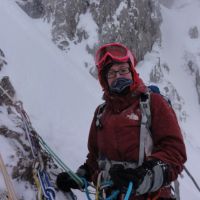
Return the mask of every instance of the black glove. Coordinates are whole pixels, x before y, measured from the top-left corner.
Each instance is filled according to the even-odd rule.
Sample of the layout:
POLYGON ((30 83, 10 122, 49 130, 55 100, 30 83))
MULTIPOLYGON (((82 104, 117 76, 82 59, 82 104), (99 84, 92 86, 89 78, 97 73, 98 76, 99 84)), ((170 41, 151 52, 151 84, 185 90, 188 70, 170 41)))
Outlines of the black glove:
POLYGON ((59 189, 65 192, 69 192, 71 188, 75 189, 79 189, 79 187, 77 183, 67 174, 69 173, 63 172, 61 173, 57 176, 56 184, 59 189))
POLYGON ((118 165, 120 164, 114 165, 112 166, 109 171, 110 175, 115 187, 116 187, 122 191, 126 190, 130 182, 134 183, 133 184, 133 188, 134 192, 138 195, 144 194, 148 192, 152 192, 157 190, 161 187, 168 184, 168 178, 169 166, 161 161, 159 160, 151 160, 143 162, 143 165, 135 169, 129 168, 125 169, 123 165, 118 165))
POLYGON ((89 168, 87 164, 85 163, 79 167, 76 173, 77 175, 84 178, 88 181, 91 181, 91 177, 89 168))
MULTIPOLYGON (((58 188, 63 191, 65 192, 69 192, 71 188, 74 189, 80 189, 80 186, 65 172, 61 172, 63 173, 60 173, 57 177, 56 183, 58 188)), ((89 169, 86 163, 82 165, 81 165, 78 169, 76 173, 79 177, 83 177, 84 178, 88 181, 90 180, 90 176, 89 169)))

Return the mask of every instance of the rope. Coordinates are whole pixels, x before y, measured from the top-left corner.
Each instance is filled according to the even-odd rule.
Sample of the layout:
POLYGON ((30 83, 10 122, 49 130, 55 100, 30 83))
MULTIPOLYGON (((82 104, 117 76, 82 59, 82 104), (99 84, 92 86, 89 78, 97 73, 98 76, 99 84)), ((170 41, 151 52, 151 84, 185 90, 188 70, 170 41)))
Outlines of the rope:
POLYGON ((39 180, 36 174, 33 172, 33 178, 36 186, 38 190, 37 195, 38 200, 42 200, 42 188, 41 188, 39 180))
POLYGON ((12 183, 7 171, 3 161, 3 159, 0 153, 0 168, 2 172, 4 179, 6 187, 8 191, 8 195, 9 199, 16 200, 17 200, 17 199, 12 183))
POLYGON ((87 183, 86 179, 82 178, 82 182, 83 181, 85 187, 84 187, 87 199, 89 200, 93 200, 90 198, 90 194, 88 188, 88 181, 87 183))
POLYGON ((97 183, 96 193, 96 197, 95 200, 103 199, 104 200, 112 200, 117 199, 117 197, 120 192, 119 190, 114 190, 109 197, 106 197, 106 194, 105 189, 112 186, 113 184, 113 182, 111 181, 107 181, 101 182, 102 174, 103 176, 103 171, 101 171, 98 176, 97 183), (100 196, 101 193, 101 198, 100 196))
MULTIPOLYGON (((111 195, 110 196, 106 198, 107 197, 103 197, 103 194, 100 198, 100 193, 103 193, 106 186, 102 185, 100 182, 101 176, 102 174, 101 171, 98 177, 97 185, 96 189, 95 200, 100 200, 98 199, 105 200, 113 200, 117 199, 118 194, 119 196, 120 191, 118 190, 113 191, 111 195), (103 190, 101 189, 102 187, 103 189, 103 190)), ((86 179, 82 178, 82 180, 84 183, 84 190, 86 194, 86 196, 88 200, 92 200, 90 196, 90 193, 88 189, 88 183, 86 179)), ((106 182, 107 187, 110 187, 111 185, 110 183, 112 182, 106 182)))
POLYGON ((111 195, 107 198, 104 200, 112 200, 117 199, 118 194, 119 196, 120 191, 118 190, 114 190, 116 191, 113 191, 111 195))
POLYGON ((42 200, 41 190, 45 199, 50 200, 54 200, 55 198, 55 193, 54 189, 49 181, 49 177, 48 176, 44 170, 44 163, 42 157, 41 150, 42 150, 40 145, 39 144, 39 140, 38 135, 34 130, 32 127, 29 117, 23 108, 23 106, 22 102, 19 101, 15 103, 14 106, 16 110, 20 115, 22 119, 23 126, 25 130, 25 132, 29 142, 33 158, 34 158, 35 163, 34 167, 35 175, 35 177, 37 173, 37 179, 36 177, 34 178, 36 185, 36 186, 38 189, 38 198, 42 200))
POLYGON ((131 193, 133 189, 133 184, 134 183, 130 182, 125 196, 124 200, 128 200, 130 197, 131 193))
POLYGON ((199 186, 194 178, 184 164, 184 169, 186 173, 190 178, 199 192, 200 192, 200 186, 199 186))
MULTIPOLYGON (((41 137, 41 136, 38 135, 38 136, 40 143, 43 147, 52 157, 60 166, 61 167, 67 172, 70 176, 81 188, 84 187, 84 190, 86 194, 88 200, 91 200, 90 193, 88 189, 88 182, 83 178, 81 178, 69 169, 63 162, 52 150, 41 137)), ((97 189, 96 187, 96 191, 95 200, 99 200, 99 189, 104 189, 106 187, 112 186, 111 185, 112 182, 106 182, 102 184, 100 184, 100 180, 99 178, 99 183, 97 189)), ((117 190, 112 193, 110 197, 104 199, 107 200, 112 200, 116 199, 118 195, 120 192, 117 190)))
POLYGON ((103 172, 101 171, 98 175, 97 179, 97 183, 96 190, 95 200, 99 200, 99 192, 101 181, 101 177, 103 172))
MULTIPOLYGON (((42 142, 42 144, 46 144, 39 135, 35 132, 33 128, 29 117, 23 108, 23 103, 20 101, 14 101, 14 100, 4 88, 3 88, 0 83, 0 90, 2 90, 2 95, 4 95, 5 94, 10 101, 12 106, 16 109, 17 113, 21 116, 24 130, 28 139, 33 157, 35 161, 35 164, 37 161, 38 165, 38 167, 34 166, 34 171, 35 171, 34 175, 34 179, 36 186, 38 189, 38 196, 40 200, 42 200, 42 192, 46 199, 55 199, 55 195, 54 188, 51 187, 48 177, 44 170, 44 164, 41 153, 40 154, 41 147, 38 143, 42 142)), ((74 178, 77 181, 75 182, 82 181, 78 176, 74 178)), ((57 156, 57 160, 60 160, 60 162, 65 168, 66 169, 67 168, 58 157, 57 156)), ((74 173, 70 170, 67 171, 74 177, 74 173)), ((49 150, 51 152, 51 156, 54 152, 50 150, 50 147, 49 150)), ((48 147, 47 144, 46 147, 48 147)))
POLYGON ((65 164, 52 150, 45 142, 41 137, 41 136, 38 135, 39 141, 40 143, 45 149, 52 157, 60 166, 63 170, 65 170, 76 183, 81 187, 85 186, 84 185, 84 182, 83 181, 80 177, 70 170, 70 168, 65 165, 65 164))

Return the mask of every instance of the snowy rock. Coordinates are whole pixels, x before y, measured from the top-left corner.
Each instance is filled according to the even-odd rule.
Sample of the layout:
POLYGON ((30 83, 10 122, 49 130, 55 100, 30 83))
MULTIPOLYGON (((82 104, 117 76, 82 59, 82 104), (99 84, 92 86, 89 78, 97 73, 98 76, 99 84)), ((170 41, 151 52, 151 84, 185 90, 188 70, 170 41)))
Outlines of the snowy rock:
POLYGON ((158 57, 158 61, 151 71, 150 74, 150 82, 157 83, 159 83, 163 81, 165 72, 168 74, 170 70, 170 69, 167 63, 162 63, 161 65, 160 58, 161 57, 158 57))
POLYGON ((35 18, 42 18, 40 17, 44 16, 44 5, 42 4, 42 0, 34 0, 28 1, 30 0, 25 0, 21 2, 20 0, 18 3, 19 5, 30 17, 35 18))
POLYGON ((158 86, 162 94, 169 100, 171 105, 176 113, 177 116, 180 121, 186 121, 187 117, 187 114, 185 110, 184 109, 184 104, 185 104, 184 100, 180 95, 173 83, 166 79, 166 74, 170 74, 170 69, 167 63, 161 63, 160 58, 161 57, 158 57, 158 61, 156 65, 153 68, 150 73, 150 75, 149 79, 150 85, 154 85, 158 86))
POLYGON ((191 39, 197 39, 199 36, 199 32, 197 26, 195 26, 189 29, 189 35, 191 39))
POLYGON ((183 105, 185 104, 184 100, 180 95, 177 90, 171 82, 165 80, 163 85, 164 85, 163 90, 164 94, 170 101, 174 110, 175 110, 177 116, 179 120, 185 122, 188 116, 185 110, 184 111, 184 107, 183 105))
POLYGON ((189 52, 185 52, 185 56, 184 56, 186 64, 185 63, 186 69, 193 78, 195 87, 196 87, 196 91, 198 96, 198 101, 200 105, 200 75, 199 68, 197 60, 199 58, 196 58, 195 54, 193 54, 189 52))
POLYGON ((63 50, 68 50, 70 42, 79 43, 87 39, 90 35, 87 29, 90 24, 84 27, 79 28, 79 23, 82 18, 89 13, 91 14, 91 18, 97 26, 98 38, 95 42, 95 46, 90 46, 90 53, 93 53, 97 45, 110 42, 121 42, 128 46, 135 53, 138 60, 141 60, 146 52, 151 50, 153 44, 160 36, 160 31, 159 26, 161 22, 161 18, 159 6, 157 0, 152 1, 128 0, 129 1, 111 0, 106 2, 102 0, 98 1, 86 1, 70 0, 66 1, 62 0, 36 0, 38 1, 25 2, 22 7, 30 16, 37 17, 41 17, 52 24, 52 38, 59 48, 63 50), (35 13, 37 9, 39 13, 35 13))
POLYGON ((163 5, 168 8, 171 8, 175 0, 159 0, 159 2, 163 5))
POLYGON ((5 56, 2 50, 0 48, 0 70, 1 70, 3 66, 7 64, 7 62, 5 60, 5 56))
MULTIPOLYGON (((9 170, 9 174, 15 182, 23 187, 23 194, 20 194, 19 198, 20 200, 29 199, 24 197, 25 190, 32 190, 35 194, 32 195, 31 199, 33 200, 37 199, 37 191, 36 187, 34 183, 34 179, 33 172, 35 173, 37 161, 33 158, 31 148, 27 138, 23 120, 19 114, 14 104, 8 106, 6 105, 1 105, 0 108, 0 140, 5 139, 6 143, 10 144, 9 146, 11 149, 7 154, 9 162, 5 164, 9 170)), ((38 149, 38 152, 40 152, 42 157, 41 158, 44 163, 44 170, 48 171, 48 174, 53 182, 55 184, 56 175, 62 171, 57 166, 49 155, 41 149, 38 149)))
MULTIPOLYGON (((9 80, 9 76, 4 76, 0 82, 0 140, 5 139, 6 143, 10 143, 10 148, 13 150, 6 153, 9 159, 9 163, 5 163, 9 169, 10 175, 17 183, 24 185, 24 189, 29 189, 35 191, 33 172, 35 169, 36 161, 33 157, 30 145, 28 141, 27 134, 25 126, 28 122, 28 116, 25 123, 24 119, 20 113, 25 113, 22 106, 21 102, 15 102, 15 92, 14 88, 9 80)), ((54 182, 56 177, 55 175, 62 171, 58 167, 45 151, 38 147, 37 151, 40 152, 44 165, 44 169, 49 172, 49 175, 54 182)), ((33 128, 30 134, 38 135, 33 128)), ((22 200, 26 199, 21 193, 20 199, 22 200)))
POLYGON ((197 68, 196 75, 196 88, 198 96, 198 101, 200 105, 200 73, 198 69, 197 68))
POLYGON ((162 79, 164 76, 164 74, 163 73, 160 65, 155 65, 150 74, 150 81, 154 83, 159 83, 162 79))
POLYGON ((13 98, 15 95, 15 91, 10 81, 8 76, 5 76, 1 79, 0 84, 0 106, 3 103, 7 105, 8 105, 12 103, 10 98, 13 98))

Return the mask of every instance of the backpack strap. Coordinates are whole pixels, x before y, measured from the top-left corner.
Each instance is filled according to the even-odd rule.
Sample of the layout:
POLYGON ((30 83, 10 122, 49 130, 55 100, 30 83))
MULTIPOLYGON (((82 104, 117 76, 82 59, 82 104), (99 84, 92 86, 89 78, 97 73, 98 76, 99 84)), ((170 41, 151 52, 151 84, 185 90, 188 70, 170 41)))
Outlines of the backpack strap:
POLYGON ((101 118, 105 107, 106 105, 105 101, 104 103, 100 104, 97 109, 96 120, 95 124, 96 122, 96 128, 102 129, 103 126, 101 122, 101 118))
POLYGON ((140 136, 139 156, 138 166, 142 165, 144 159, 145 154, 146 156, 150 155, 152 151, 153 143, 152 137, 150 129, 151 125, 151 118, 150 101, 150 93, 148 90, 148 92, 141 94, 140 101, 140 108, 142 117, 141 118, 140 136))
POLYGON ((153 142, 152 135, 150 130, 151 124, 151 111, 150 107, 151 99, 151 93, 156 93, 161 95, 169 104, 171 107, 171 103, 169 99, 165 96, 160 93, 160 89, 155 85, 152 85, 148 86, 148 90, 149 89, 146 93, 142 93, 140 99, 140 108, 142 117, 141 119, 140 138, 139 156, 139 160, 138 164, 139 166, 143 164, 145 154, 147 156, 151 155, 153 147, 153 142))
MULTIPOLYGON (((143 164, 145 154, 147 156, 151 155, 153 147, 153 142, 152 135, 150 130, 151 124, 151 111, 150 107, 151 103, 150 94, 151 92, 160 94, 168 103, 171 107, 172 106, 171 102, 168 98, 163 95, 162 96, 159 89, 157 86, 153 86, 153 89, 152 87, 148 87, 149 89, 149 91, 145 93, 142 94, 140 98, 140 106, 142 118, 141 120, 140 137, 139 159, 138 166, 142 165, 143 164)), ((172 182, 174 182, 174 190, 171 184, 170 186, 174 192, 174 194, 177 200, 180 200, 179 188, 179 184, 178 179, 172 182)))

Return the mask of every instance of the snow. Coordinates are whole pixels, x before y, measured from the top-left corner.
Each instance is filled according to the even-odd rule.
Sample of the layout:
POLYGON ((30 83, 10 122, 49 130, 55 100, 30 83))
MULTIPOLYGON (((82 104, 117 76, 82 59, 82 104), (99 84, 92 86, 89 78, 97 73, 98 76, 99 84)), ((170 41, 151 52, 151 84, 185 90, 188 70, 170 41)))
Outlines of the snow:
MULTIPOLYGON (((70 45, 70 50, 66 53, 59 50, 51 41, 50 26, 40 20, 34 20, 30 18, 15 4, 13 0, 0 0, 0 47, 5 54, 8 63, 0 73, 0 78, 6 75, 8 75, 17 92, 17 98, 23 101, 24 107, 31 119, 33 126, 37 131, 55 152, 68 166, 74 170, 84 162, 87 151, 87 139, 91 121, 93 117, 93 113, 97 105, 102 102, 101 97, 102 93, 98 82, 88 73, 88 69, 84 66, 87 61, 91 66, 95 64, 92 56, 87 53, 86 48, 87 44, 91 46, 97 42, 97 35, 96 31, 97 27, 89 13, 83 15, 79 24, 79 28, 86 28, 89 38, 81 43, 76 45, 72 42, 70 45)), ((198 67, 200 66, 200 38, 194 39, 190 38, 188 32, 191 27, 196 26, 200 32, 200 3, 196 0, 177 0, 174 5, 169 9, 163 6, 161 8, 163 18, 163 22, 161 26, 162 38, 162 43, 161 47, 156 43, 153 47, 152 51, 146 54, 144 60, 139 63, 137 67, 141 77, 148 83, 150 71, 158 62, 158 57, 162 63, 166 63, 170 68, 169 74, 165 74, 165 78, 174 84, 186 104, 182 105, 188 116, 185 122, 180 122, 182 128, 186 134, 185 139, 187 147, 188 159, 186 165, 191 173, 195 176, 196 180, 200 185, 200 176, 198 164, 196 164, 199 159, 200 149, 200 139, 199 135, 200 125, 199 121, 200 111, 194 81, 194 77, 189 72, 186 66, 185 53, 192 54, 198 67)), ((184 178, 180 179, 181 185, 181 200, 196 200, 200 198, 200 195, 187 175, 184 172, 184 178)), ((0 151, 6 163, 11 162, 7 154, 13 151, 11 145, 5 138, 0 136, 0 151)), ((18 195, 24 192, 27 199, 31 199, 32 194, 31 191, 23 191, 23 186, 14 182, 14 186, 18 195)), ((15 130, 13 122, 1 117, 0 123, 8 125, 11 129, 15 130)), ((0 188, 4 187, 1 179, 0 184, 0 188)), ((78 193, 81 199, 87 199, 78 193)))
POLYGON ((115 13, 112 17, 114 21, 114 23, 116 27, 119 26, 120 26, 119 17, 122 10, 127 8, 127 5, 123 0, 119 5, 115 13))
MULTIPOLYGON (((196 20, 199 16, 200 4, 194 1, 194 4, 190 4, 186 7, 179 9, 170 10, 166 8, 162 7, 162 12, 164 20, 161 28, 162 28, 163 41, 164 47, 161 52, 161 59, 167 63, 170 67, 170 72, 169 81, 173 82, 180 94, 183 98, 185 102, 184 108, 189 116, 188 119, 187 124, 183 124, 185 130, 187 134, 192 135, 197 143, 200 144, 200 139, 198 135, 198 131, 196 131, 200 129, 199 119, 200 113, 197 94, 195 86, 195 77, 191 80, 191 72, 189 72, 186 61, 186 52, 188 52, 187 54, 191 54, 195 57, 199 57, 199 50, 198 45, 200 48, 200 38, 196 39, 190 39, 188 32, 190 28, 194 26, 200 27, 200 22, 196 20), (195 45, 192 47, 193 43, 195 45), (182 21, 183 23, 179 23, 182 21)), ((197 66, 200 66, 200 62, 196 59, 197 66)))
POLYGON ((93 19, 91 14, 88 10, 85 14, 82 14, 78 17, 80 18, 79 22, 77 26, 77 29, 82 29, 86 31, 89 37, 87 40, 87 42, 90 48, 92 48, 94 44, 94 42, 95 44, 97 40, 98 42, 98 35, 97 33, 98 27, 94 20, 93 19), (88 25, 89 23, 89 27, 88 25))
MULTIPOLYGON (((48 33, 48 28, 44 26, 46 30, 41 30, 41 22, 38 21, 38 27, 36 20, 32 21, 13 1, 0 1, 0 24, 2 28, 0 34, 0 38, 1 48, 4 52, 8 63, 1 73, 1 76, 8 75, 17 92, 17 98, 23 101, 25 109, 29 115, 32 123, 35 128, 62 159, 67 164, 74 170, 83 163, 87 152, 87 138, 94 110, 101 101, 101 89, 98 85, 97 81, 80 65, 84 53, 78 52, 71 57, 60 51, 51 41, 49 37, 45 38, 45 31, 48 33), (76 61, 76 56, 79 56, 80 63, 76 61)), ((6 153, 5 149, 5 145, 0 145, 0 151, 6 153)), ((1 143, 4 144, 4 139, 0 138, 1 143)))

